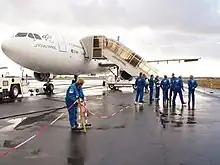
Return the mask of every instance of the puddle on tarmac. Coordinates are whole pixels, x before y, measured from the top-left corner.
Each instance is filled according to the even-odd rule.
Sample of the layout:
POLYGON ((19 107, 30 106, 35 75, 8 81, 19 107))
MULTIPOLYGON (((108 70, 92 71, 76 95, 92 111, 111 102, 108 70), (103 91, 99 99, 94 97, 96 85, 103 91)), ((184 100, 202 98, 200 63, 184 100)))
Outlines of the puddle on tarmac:
POLYGON ((75 158, 69 158, 71 157, 67 158, 67 161, 69 165, 84 165, 84 158, 83 157, 75 158))
POLYGON ((125 128, 125 125, 120 125, 119 126, 115 126, 112 128, 125 128))
POLYGON ((125 126, 123 123, 122 125, 114 126, 104 125, 94 128, 97 130, 103 130, 116 129, 125 128, 125 126))
POLYGON ((55 115, 53 111, 52 112, 48 112, 37 116, 29 117, 25 117, 27 118, 23 120, 13 129, 18 130, 23 130, 27 128, 31 127, 37 123, 40 122, 44 121, 49 122, 53 120, 54 120, 55 115))
POLYGON ((14 142, 9 140, 5 140, 3 144, 3 147, 6 148, 13 148, 17 146, 18 144, 14 142))
POLYGON ((41 151, 41 149, 39 148, 36 149, 31 151, 30 154, 35 155, 39 155, 39 154, 41 151))
POLYGON ((24 119, 25 121, 26 117, 22 118, 19 118, 7 120, 6 123, 8 123, 4 128, 3 126, 0 130, 0 134, 2 132, 6 132, 13 131, 16 126, 20 124, 18 123, 21 123, 24 119))

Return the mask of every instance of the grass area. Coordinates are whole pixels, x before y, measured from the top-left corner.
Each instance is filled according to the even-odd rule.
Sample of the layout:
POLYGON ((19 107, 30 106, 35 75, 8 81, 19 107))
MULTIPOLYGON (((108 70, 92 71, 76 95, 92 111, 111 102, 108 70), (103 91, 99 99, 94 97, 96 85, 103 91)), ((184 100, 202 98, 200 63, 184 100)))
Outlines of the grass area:
MULTIPOLYGON (((201 79, 197 79, 198 83, 199 86, 204 87, 216 89, 220 89, 220 78, 199 78, 201 79)), ((184 80, 185 83, 187 83, 187 80, 184 80)))

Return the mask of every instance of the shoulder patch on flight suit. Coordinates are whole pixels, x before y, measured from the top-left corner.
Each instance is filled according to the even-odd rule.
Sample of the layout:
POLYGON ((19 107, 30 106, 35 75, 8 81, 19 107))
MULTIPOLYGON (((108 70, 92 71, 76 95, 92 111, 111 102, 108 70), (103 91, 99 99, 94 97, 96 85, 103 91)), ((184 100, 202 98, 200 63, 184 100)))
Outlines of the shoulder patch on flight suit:
POLYGON ((70 88, 69 93, 72 94, 74 93, 74 89, 72 88, 70 88))

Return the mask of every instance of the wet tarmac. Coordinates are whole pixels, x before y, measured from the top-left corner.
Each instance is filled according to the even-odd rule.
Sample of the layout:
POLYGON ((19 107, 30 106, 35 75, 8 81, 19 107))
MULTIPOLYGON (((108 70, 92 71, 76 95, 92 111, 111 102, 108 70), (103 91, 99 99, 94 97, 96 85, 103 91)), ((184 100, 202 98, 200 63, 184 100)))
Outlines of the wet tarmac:
MULTIPOLYGON (((220 114, 219 110, 220 104, 218 97, 213 97, 201 92, 196 92, 196 110, 192 111, 185 107, 180 106, 179 98, 177 98, 177 108, 172 108, 164 109, 160 101, 159 105, 154 104, 148 107, 148 95, 144 96, 146 101, 143 111, 140 111, 139 107, 134 105, 134 93, 129 89, 121 91, 108 92, 102 87, 96 87, 93 89, 85 89, 88 101, 88 107, 90 112, 89 119, 92 124, 92 128, 87 129, 87 133, 79 132, 72 132, 69 127, 67 114, 62 115, 66 110, 65 108, 57 111, 37 114, 29 116, 22 116, 22 118, 0 120, 0 155, 9 149, 17 146, 32 136, 42 128, 55 120, 58 116, 63 115, 60 119, 29 141, 6 155, 0 157, 1 164, 8 165, 18 164, 27 165, 44 164, 63 165, 67 164, 78 165, 144 165, 148 164, 157 165, 218 165, 220 160, 218 154, 220 151, 219 131, 220 121, 220 114)), ((31 111, 39 109, 63 106, 65 91, 49 98, 45 96, 35 96, 31 98, 27 98, 19 103, 0 104, 0 116, 9 113, 13 113, 16 106, 16 112, 31 111)), ((186 91, 184 97, 187 102, 187 92, 186 91)))

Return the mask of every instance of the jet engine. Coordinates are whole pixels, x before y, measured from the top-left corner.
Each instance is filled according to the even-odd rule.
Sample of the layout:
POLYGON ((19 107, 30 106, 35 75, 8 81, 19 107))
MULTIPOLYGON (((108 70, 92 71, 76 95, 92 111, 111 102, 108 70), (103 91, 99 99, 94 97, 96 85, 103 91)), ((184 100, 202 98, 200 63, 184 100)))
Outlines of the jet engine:
POLYGON ((48 82, 50 80, 55 78, 57 76, 52 75, 54 74, 46 73, 42 73, 34 72, 34 76, 36 80, 43 82, 48 82))
POLYGON ((120 77, 124 80, 132 81, 131 80, 133 79, 132 75, 131 75, 125 71, 124 70, 120 70, 120 77))

